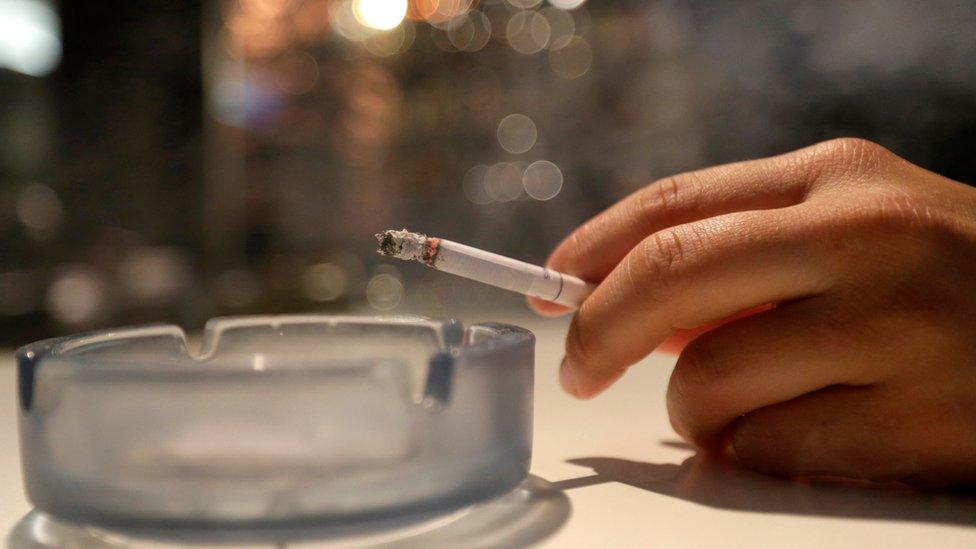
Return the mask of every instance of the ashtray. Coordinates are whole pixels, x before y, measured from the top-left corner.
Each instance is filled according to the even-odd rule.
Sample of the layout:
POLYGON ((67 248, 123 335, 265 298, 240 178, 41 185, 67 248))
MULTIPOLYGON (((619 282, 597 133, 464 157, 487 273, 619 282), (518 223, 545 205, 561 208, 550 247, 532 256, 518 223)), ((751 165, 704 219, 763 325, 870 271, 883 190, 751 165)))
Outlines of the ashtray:
POLYGON ((39 512, 72 523, 124 530, 239 531, 343 524, 401 516, 446 513, 508 493, 527 478, 531 451, 534 336, 520 327, 498 324, 463 325, 456 320, 438 321, 412 317, 376 319, 309 315, 223 318, 208 322, 199 352, 189 352, 185 333, 177 326, 162 325, 117 329, 37 342, 18 350, 20 440, 27 496, 39 512))

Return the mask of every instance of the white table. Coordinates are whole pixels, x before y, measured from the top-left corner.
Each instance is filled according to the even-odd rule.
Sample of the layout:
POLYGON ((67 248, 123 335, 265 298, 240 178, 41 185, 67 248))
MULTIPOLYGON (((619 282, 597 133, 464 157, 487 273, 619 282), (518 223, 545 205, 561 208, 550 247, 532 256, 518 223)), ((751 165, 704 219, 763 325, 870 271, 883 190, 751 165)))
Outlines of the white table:
MULTIPOLYGON (((702 463, 670 430, 664 405, 664 393, 673 358, 657 355, 634 367, 619 384, 594 401, 578 402, 562 394, 556 381, 566 320, 544 320, 525 315, 466 316, 470 320, 498 320, 527 326, 537 334, 537 378, 533 473, 565 489, 572 506, 570 519, 542 545, 549 547, 915 547, 976 547, 976 496, 869 489, 849 486, 805 485, 757 475, 725 465, 702 463)), ((30 509, 23 495, 17 452, 15 370, 9 350, 0 358, 0 535, 5 536, 10 527, 30 509)))

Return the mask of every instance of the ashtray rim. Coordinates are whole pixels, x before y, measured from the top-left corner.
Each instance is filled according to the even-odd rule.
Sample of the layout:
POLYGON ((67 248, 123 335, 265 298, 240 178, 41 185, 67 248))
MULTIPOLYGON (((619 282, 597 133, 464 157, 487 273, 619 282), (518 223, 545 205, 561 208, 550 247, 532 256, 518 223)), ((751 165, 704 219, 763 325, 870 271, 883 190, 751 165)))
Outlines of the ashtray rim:
MULTIPOLYGON (((431 319, 426 317, 409 315, 385 316, 330 315, 326 314, 287 314, 282 315, 244 315, 216 317, 207 321, 202 331, 202 344, 198 353, 190 352, 186 330, 175 323, 155 323, 102 329, 40 340, 21 346, 15 353, 19 364, 24 361, 36 363, 45 358, 53 357, 80 364, 100 363, 100 360, 79 356, 61 356, 66 353, 85 346, 127 338, 157 335, 171 335, 182 341, 182 357, 201 362, 213 358, 219 350, 219 338, 226 329, 242 326, 258 326, 266 324, 275 329, 283 325, 326 324, 335 325, 340 324, 395 325, 428 327, 443 337, 451 327, 462 330, 466 327, 457 319, 431 319)), ((473 344, 441 341, 442 345, 456 355, 478 355, 488 352, 501 352, 524 343, 534 341, 534 335, 527 329, 504 323, 484 322, 469 324, 466 328, 487 328, 495 331, 495 336, 473 344)))
POLYGON ((504 323, 482 322, 465 325, 457 319, 433 319, 415 315, 370 316, 314 314, 289 314, 285 315, 247 315, 216 317, 207 321, 202 331, 200 352, 191 352, 186 330, 176 324, 162 323, 127 326, 86 332, 36 341, 21 347, 15 353, 18 370, 18 393, 22 410, 29 409, 32 398, 35 372, 41 363, 53 359, 52 365, 75 372, 115 371, 131 378, 148 377, 160 372, 193 374, 231 372, 237 375, 267 375, 267 372, 217 365, 214 359, 219 358, 221 336, 226 330, 243 326, 267 326, 274 329, 289 325, 400 325, 410 327, 428 327, 437 337, 441 350, 430 357, 434 361, 437 355, 445 353, 457 359, 478 358, 505 353, 520 346, 534 344, 535 335, 527 329, 504 323), (156 361, 110 362, 81 355, 64 354, 92 345, 152 336, 171 336, 178 345, 173 352, 174 363, 160 363, 156 361), (491 330, 492 336, 472 343, 463 337, 473 329, 491 330), (204 370, 200 369, 201 364, 208 367, 204 370))

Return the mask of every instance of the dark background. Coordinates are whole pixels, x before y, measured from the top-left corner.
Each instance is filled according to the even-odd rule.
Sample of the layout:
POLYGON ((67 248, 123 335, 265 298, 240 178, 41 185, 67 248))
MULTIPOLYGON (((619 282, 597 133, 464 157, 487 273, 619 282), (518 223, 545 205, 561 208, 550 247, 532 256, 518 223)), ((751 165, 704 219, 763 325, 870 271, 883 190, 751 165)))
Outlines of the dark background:
POLYGON ((464 307, 521 307, 518 297, 374 256, 372 234, 387 227, 409 227, 540 263, 565 232, 623 196, 658 177, 719 163, 780 153, 839 135, 871 138, 926 169, 969 183, 976 181, 976 2, 861 1, 857 2, 759 1, 740 2, 591 0, 561 14, 546 0, 412 0, 407 20, 389 32, 367 31, 341 0, 229 0, 222 2, 47 2, 43 0, 0 0, 0 19, 17 17, 38 6, 57 15, 61 59, 40 75, 3 65, 5 41, 0 47, 0 344, 12 345, 43 337, 116 324, 164 321, 197 328, 210 316, 259 312, 362 311, 450 315, 464 307), (507 152, 497 134, 500 122, 514 112, 531 118, 538 136, 526 152, 507 152), (559 168, 563 185, 535 198, 519 185, 529 165, 542 159, 559 168))

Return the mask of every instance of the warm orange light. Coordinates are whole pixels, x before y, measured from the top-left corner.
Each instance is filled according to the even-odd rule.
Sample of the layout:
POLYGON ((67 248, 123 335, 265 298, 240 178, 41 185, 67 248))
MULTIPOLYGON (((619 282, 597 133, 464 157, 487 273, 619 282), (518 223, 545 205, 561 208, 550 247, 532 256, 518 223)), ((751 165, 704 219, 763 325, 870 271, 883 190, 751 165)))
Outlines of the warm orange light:
POLYGON ((353 0, 353 11, 358 21, 363 25, 370 28, 380 30, 391 30, 401 23, 406 15, 408 7, 408 0, 353 0))
POLYGON ((421 21, 426 20, 437 13, 440 2, 439 0, 410 0, 408 7, 407 18, 417 21, 421 21))
POLYGON ((410 0, 407 17, 413 20, 424 20, 432 24, 437 24, 446 22, 470 10, 475 3, 473 0, 410 0))

